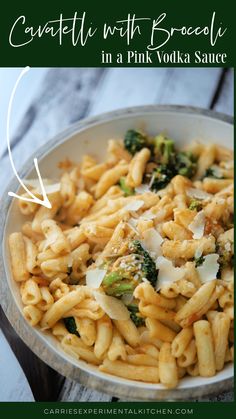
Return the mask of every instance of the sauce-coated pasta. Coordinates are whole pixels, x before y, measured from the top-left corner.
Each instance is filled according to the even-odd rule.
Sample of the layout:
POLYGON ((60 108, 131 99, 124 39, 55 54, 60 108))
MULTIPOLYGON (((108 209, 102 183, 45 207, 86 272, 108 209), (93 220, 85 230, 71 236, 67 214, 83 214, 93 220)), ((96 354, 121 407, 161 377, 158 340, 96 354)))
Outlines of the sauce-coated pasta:
MULTIPOLYGON (((27 218, 21 232, 12 233, 9 238, 13 277, 19 284, 23 306, 23 314, 29 323, 44 330, 49 329, 68 354, 96 366, 103 372, 128 379, 161 384, 169 388, 174 388, 185 375, 210 377, 223 369, 226 362, 233 360, 233 159, 232 152, 216 145, 190 144, 185 150, 177 151, 173 140, 161 134, 155 137, 130 129, 125 135, 124 141, 109 140, 106 160, 100 163, 92 156, 84 156, 80 164, 71 164, 70 170, 64 170, 59 181, 60 188, 47 195, 52 204, 51 209, 19 202, 19 209, 27 218)), ((40 194, 34 183, 31 190, 40 194)))

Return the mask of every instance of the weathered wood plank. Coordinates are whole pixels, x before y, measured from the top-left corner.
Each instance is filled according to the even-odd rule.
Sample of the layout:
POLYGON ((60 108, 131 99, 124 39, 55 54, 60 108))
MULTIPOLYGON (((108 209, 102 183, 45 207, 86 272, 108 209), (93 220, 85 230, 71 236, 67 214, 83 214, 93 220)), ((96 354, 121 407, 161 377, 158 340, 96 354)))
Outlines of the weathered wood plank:
MULTIPOLYGON (((12 109, 11 128, 11 132, 14 133, 21 121, 27 109, 33 101, 36 94, 41 88, 43 80, 48 69, 46 68, 31 68, 29 72, 22 78, 20 83, 18 86, 16 95, 15 95, 12 109)), ((22 68, 0 68, 0 92, 1 102, 0 123, 0 157, 6 148, 6 143, 5 139, 6 133, 6 125, 8 105, 13 88, 22 68)))
POLYGON ((222 112, 231 115, 233 115, 234 111, 234 70, 232 69, 228 69, 227 73, 222 86, 221 89, 220 93, 213 109, 219 112, 222 112))
MULTIPOLYGON (((229 392, 224 392, 217 395, 215 395, 208 397, 203 397, 196 399, 191 399, 191 402, 229 402, 234 401, 234 392, 232 391, 227 391, 229 392)), ((129 401, 124 399, 123 400, 119 399, 118 399, 117 398, 116 402, 129 401)), ((185 400, 187 399, 183 400, 181 401, 187 401, 185 400)))
POLYGON ((49 367, 42 361, 30 350, 28 348, 14 331, 3 312, 0 306, 0 327, 20 364, 26 376, 36 401, 56 401, 65 378, 63 377, 51 368, 49 367))
POLYGON ((25 376, 18 362, 15 357, 13 352, 7 342, 1 330, 0 331, 0 402, 7 401, 34 401, 33 395, 30 388, 25 376))
POLYGON ((202 399, 201 401, 206 402, 230 402, 234 401, 234 392, 232 391, 228 392, 225 392, 220 394, 216 396, 214 396, 207 398, 202 399))
POLYGON ((154 68, 110 68, 107 74, 101 81, 97 87, 95 96, 89 114, 93 115, 105 112, 124 107, 135 106, 135 105, 155 103, 156 94, 161 88, 166 76, 167 69, 163 68, 156 69, 154 68))
POLYGON ((196 106, 208 108, 211 102, 211 99, 216 89, 221 72, 221 68, 112 68, 99 84, 96 90, 96 96, 89 113, 93 115, 119 108, 130 106, 149 104, 178 104, 196 106))
POLYGON ((156 98, 157 103, 166 104, 174 104, 196 106, 198 107, 209 108, 211 102, 211 98, 215 91, 221 72, 220 68, 183 68, 169 68, 165 82, 158 94, 156 98))
MULTIPOLYGON (((41 89, 38 93, 28 109, 17 131, 11 142, 13 146, 14 162, 18 168, 23 164, 22 157, 26 160, 33 150, 46 142, 54 135, 72 123, 81 118, 86 114, 93 92, 94 87, 105 70, 101 69, 81 69, 66 68, 62 69, 50 69, 46 75, 41 89)), ((22 342, 6 320, 2 314, 0 321, 1 326, 3 330, 26 374, 29 381, 36 400, 44 401, 49 400, 56 400, 64 378, 58 374, 37 358, 22 342)), ((12 175, 12 171, 7 154, 1 161, 1 177, 0 181, 1 189, 4 190, 9 179, 12 175)))
MULTIPOLYGON (((54 68, 49 70, 44 79, 41 87, 25 114, 24 118, 11 138, 11 143, 14 161, 17 168, 21 168, 33 151, 37 149, 55 135, 74 122, 86 116, 90 103, 93 98, 93 93, 95 88, 106 69, 96 68, 54 68)), ((6 143, 4 156, 1 160, 1 174, 0 183, 2 191, 13 174, 7 153, 6 143)))
POLYGON ((106 70, 99 68, 54 68, 48 70, 42 84, 41 88, 28 108, 23 119, 15 131, 11 140, 11 145, 13 149, 20 141, 23 146, 26 157, 31 154, 32 150, 36 149, 65 128, 72 123, 84 117, 90 104, 93 94, 94 89, 103 74, 106 70))
POLYGON ((81 385, 80 384, 68 379, 66 379, 61 392, 59 396, 58 400, 63 401, 87 401, 91 402, 96 401, 111 401, 111 396, 105 394, 94 390, 89 389, 81 385))

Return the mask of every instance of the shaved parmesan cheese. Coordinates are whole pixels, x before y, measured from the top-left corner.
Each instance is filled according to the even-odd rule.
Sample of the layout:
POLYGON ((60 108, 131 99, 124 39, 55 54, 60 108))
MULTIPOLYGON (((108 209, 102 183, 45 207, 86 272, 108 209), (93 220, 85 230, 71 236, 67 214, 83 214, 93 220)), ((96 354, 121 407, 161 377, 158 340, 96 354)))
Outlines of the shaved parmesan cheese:
POLYGON ((122 302, 127 306, 127 305, 131 304, 131 303, 133 300, 133 294, 123 294, 121 298, 122 302))
POLYGON ((218 261, 219 255, 217 254, 210 254, 205 256, 204 255, 204 260, 202 264, 198 267, 196 268, 200 277, 202 283, 205 283, 210 281, 216 279, 218 270, 219 270, 219 265, 218 261))
POLYGON ((132 217, 127 221, 134 227, 136 227, 138 223, 138 219, 136 218, 132 218, 132 217))
POLYGON ((149 186, 146 184, 142 184, 140 185, 135 188, 135 192, 139 194, 142 194, 150 191, 149 186))
POLYGON ((142 200, 135 200, 131 202, 124 207, 125 210, 130 211, 137 211, 144 205, 144 201, 142 200))
POLYGON ((199 247, 196 251, 194 257, 196 259, 200 258, 201 257, 203 252, 201 248, 199 247))
POLYGON ((130 218, 127 222, 127 223, 132 230, 138 235, 139 235, 139 232, 136 227, 137 227, 138 220, 134 218, 130 218))
POLYGON ((157 215, 152 212, 151 210, 148 210, 144 212, 140 217, 141 219, 150 220, 155 219, 157 215))
POLYGON ((55 243, 58 237, 58 232, 54 230, 50 232, 52 233, 47 237, 47 234, 46 235, 47 238, 46 239, 44 242, 43 249, 43 251, 45 251, 49 248, 50 248, 51 245, 55 243))
POLYGON ((150 180, 149 185, 148 186, 150 190, 152 186, 155 179, 155 174, 153 174, 150 180))
MULTIPOLYGON (((60 191, 60 184, 59 182, 55 183, 51 183, 52 181, 46 178, 44 179, 42 179, 45 191, 47 194, 54 193, 60 191)), ((42 193, 40 184, 39 179, 27 179, 25 180, 24 181, 25 185, 31 186, 33 188, 41 195, 42 193)))
POLYGON ((202 190, 195 188, 188 188, 186 191, 187 195, 192 198, 195 198, 201 200, 210 200, 213 196, 213 195, 206 192, 202 190))
POLYGON ((163 239, 161 235, 153 228, 150 228, 143 232, 143 238, 142 242, 143 246, 150 254, 154 254, 155 255, 154 257, 161 255, 161 244, 163 243, 163 239))
POLYGON ((222 170, 219 166, 215 165, 213 165, 210 167, 214 172, 214 176, 220 178, 218 179, 222 178, 222 170))
POLYGON ((99 253, 97 258, 95 262, 95 265, 98 267, 100 267, 102 264, 103 266, 104 260, 102 253, 103 252, 99 253))
POLYGON ((163 286, 168 285, 183 278, 185 274, 185 268, 183 267, 174 267, 171 261, 162 256, 159 256, 156 261, 156 266, 159 271, 158 273, 158 277, 156 289, 158 292, 163 286))
POLYGON ((107 270, 101 269, 92 269, 86 272, 86 284, 88 287, 96 289, 99 288, 107 272, 107 270))
POLYGON ((130 314, 128 310, 125 306, 122 301, 114 297, 108 296, 97 291, 94 291, 94 296, 99 305, 110 318, 116 320, 127 320, 130 318, 130 314))
POLYGON ((196 239, 200 239, 203 237, 205 226, 205 216, 204 211, 201 211, 197 213, 192 222, 188 225, 188 229, 193 233, 193 238, 196 239))

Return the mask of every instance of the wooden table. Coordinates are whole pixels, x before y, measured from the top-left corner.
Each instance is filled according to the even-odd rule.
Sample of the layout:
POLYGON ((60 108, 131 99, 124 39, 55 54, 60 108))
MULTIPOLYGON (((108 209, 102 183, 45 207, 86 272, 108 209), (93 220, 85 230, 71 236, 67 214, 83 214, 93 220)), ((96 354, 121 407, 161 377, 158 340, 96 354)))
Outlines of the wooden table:
MULTIPOLYGON (((223 112, 229 115, 233 115, 233 70, 216 68, 69 68, 55 68, 51 69, 43 69, 44 75, 40 74, 41 80, 32 98, 30 93, 38 79, 31 77, 26 89, 16 99, 17 103, 28 103, 24 110, 20 104, 20 111, 23 116, 18 126, 14 127, 11 141, 14 152, 14 161, 19 168, 23 163, 36 149, 70 124, 82 118, 123 107, 148 104, 176 104, 196 106, 223 112), (21 100, 23 96, 30 97, 29 103, 21 100)), ((1 311, 0 316, 0 327, 24 370, 36 401, 119 401, 115 397, 111 397, 101 392, 90 390, 61 376, 36 357, 24 344, 16 334, 1 311)), ((2 152, 0 185, 2 191, 12 175, 10 164, 5 145, 2 142, 0 150, 2 152)), ((228 392, 205 400, 218 401, 231 401, 234 393, 228 392)), ((22 380, 21 385, 21 400, 27 399, 24 392, 26 381, 22 380)), ((16 400, 16 395, 9 393, 8 400, 16 400)), ((16 376, 12 376, 12 380, 16 380, 16 376)), ((37 76, 36 70, 31 70, 37 76)), ((5 339, 1 333, 0 338, 5 339)))

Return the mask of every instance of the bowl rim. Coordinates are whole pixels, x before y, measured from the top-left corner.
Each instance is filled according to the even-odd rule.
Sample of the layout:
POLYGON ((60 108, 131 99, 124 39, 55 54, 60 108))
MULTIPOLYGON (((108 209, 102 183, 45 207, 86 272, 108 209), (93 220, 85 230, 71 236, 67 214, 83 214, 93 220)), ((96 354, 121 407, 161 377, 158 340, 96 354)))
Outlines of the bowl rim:
MULTIPOLYGON (((0 238, 1 242, 0 257, 0 271, 1 275, 0 288, 1 293, 5 298, 1 300, 1 305, 9 321, 14 329, 27 346, 41 359, 48 365, 63 375, 97 391, 102 391, 116 397, 132 400, 147 401, 147 400, 178 401, 190 400, 194 398, 201 398, 233 388, 233 377, 229 377, 222 380, 196 387, 169 389, 145 388, 145 383, 141 386, 137 387, 129 380, 123 383, 114 382, 116 376, 97 376, 90 371, 86 371, 68 361, 47 343, 46 348, 44 341, 26 321, 14 300, 8 283, 5 279, 7 273, 4 266, 4 254, 3 250, 5 229, 12 200, 8 195, 9 190, 16 191, 19 187, 17 179, 13 177, 4 191, 2 195, 2 204, 0 208, 0 238), (49 360, 48 353, 51 355, 49 360), (134 396, 130 396, 133 392, 134 396)), ((176 113, 201 116, 220 121, 233 126, 233 117, 225 114, 206 109, 191 106, 173 105, 144 105, 124 108, 83 119, 74 123, 56 135, 29 157, 19 171, 19 176, 24 177, 33 167, 33 158, 36 157, 40 160, 49 153, 73 136, 95 125, 126 117, 138 115, 145 115, 157 112, 162 113, 176 113)))

